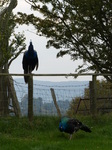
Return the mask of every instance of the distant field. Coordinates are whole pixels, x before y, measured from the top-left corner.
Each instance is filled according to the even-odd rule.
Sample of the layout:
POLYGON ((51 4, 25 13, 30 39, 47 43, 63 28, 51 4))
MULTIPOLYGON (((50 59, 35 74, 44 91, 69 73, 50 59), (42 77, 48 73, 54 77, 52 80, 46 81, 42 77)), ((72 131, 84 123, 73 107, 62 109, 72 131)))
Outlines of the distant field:
POLYGON ((4 118, 0 118, 0 150, 98 150, 111 150, 112 148, 112 115, 107 115, 103 116, 99 116, 96 120, 94 120, 90 117, 85 117, 77 116, 77 119, 81 120, 84 123, 91 127, 92 133, 88 133, 81 131, 75 133, 72 139, 73 140, 69 140, 69 136, 66 134, 59 132, 58 127, 59 119, 55 117, 35 117, 33 122, 32 123, 32 124, 29 123, 27 118, 24 118, 18 119, 14 117, 4 118))

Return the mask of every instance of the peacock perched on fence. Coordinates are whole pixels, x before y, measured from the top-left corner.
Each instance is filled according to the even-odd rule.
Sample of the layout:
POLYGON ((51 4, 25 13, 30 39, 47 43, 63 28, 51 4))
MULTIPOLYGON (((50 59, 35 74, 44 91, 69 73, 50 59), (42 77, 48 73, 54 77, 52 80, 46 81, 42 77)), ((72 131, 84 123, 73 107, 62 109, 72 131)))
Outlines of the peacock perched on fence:
MULTIPOLYGON (((24 74, 27 74, 32 72, 35 68, 35 66, 37 71, 39 64, 38 55, 37 57, 37 52, 34 50, 32 42, 31 41, 27 51, 25 51, 23 58, 22 64, 23 66, 24 74)), ((28 76, 24 76, 25 83, 28 83, 28 76)))
POLYGON ((90 128, 83 124, 83 123, 76 119, 67 117, 62 117, 64 118, 61 118, 59 125, 59 130, 62 132, 69 133, 70 135, 70 140, 72 137, 73 133, 79 131, 77 130, 82 130, 86 132, 91 132, 90 128))

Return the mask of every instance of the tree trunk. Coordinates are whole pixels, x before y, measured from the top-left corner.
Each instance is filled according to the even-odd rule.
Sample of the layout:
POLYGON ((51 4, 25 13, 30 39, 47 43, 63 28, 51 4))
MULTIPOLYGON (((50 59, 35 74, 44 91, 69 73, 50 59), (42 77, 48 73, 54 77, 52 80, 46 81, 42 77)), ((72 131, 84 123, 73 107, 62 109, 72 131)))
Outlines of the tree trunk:
MULTIPOLYGON (((7 116, 9 113, 9 107, 8 109, 9 106, 7 92, 7 77, 1 76, 0 77, 0 116, 7 116)), ((3 71, 4 73, 4 70, 3 71)))
MULTIPOLYGON (((0 12, 0 73, 6 72, 5 73, 9 72, 8 71, 8 68, 4 68, 7 66, 8 58, 7 60, 8 50, 8 45, 10 36, 9 27, 9 20, 13 10, 17 5, 17 0, 9 0, 9 5, 3 9, 4 10, 0 12)), ((18 116, 20 116, 20 110, 17 99, 16 94, 14 88, 13 82, 11 82, 11 77, 4 76, 0 76, 0 116, 5 116, 9 114, 9 109, 8 92, 8 88, 9 86, 9 90, 11 93, 12 100, 14 107, 15 114, 18 116)))
POLYGON ((4 110, 3 107, 4 109, 3 104, 3 99, 2 86, 2 76, 0 76, 0 116, 3 116, 4 112, 4 110))

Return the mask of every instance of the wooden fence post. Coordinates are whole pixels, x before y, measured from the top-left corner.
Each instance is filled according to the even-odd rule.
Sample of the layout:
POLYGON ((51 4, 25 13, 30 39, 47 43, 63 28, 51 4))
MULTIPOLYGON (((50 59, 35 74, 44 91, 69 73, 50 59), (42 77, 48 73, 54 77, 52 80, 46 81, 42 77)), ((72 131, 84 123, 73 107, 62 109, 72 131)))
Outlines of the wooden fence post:
POLYGON ((16 91, 14 87, 12 76, 8 76, 7 78, 8 82, 8 88, 10 95, 11 100, 12 98, 13 109, 14 107, 14 112, 17 117, 21 117, 22 113, 21 115, 21 112, 18 100, 16 93, 16 91))
POLYGON ((97 92, 97 91, 96 87, 97 89, 96 84, 96 75, 93 75, 92 78, 92 82, 91 80, 89 84, 90 92, 90 112, 93 118, 94 117, 95 119, 96 115, 97 109, 96 103, 97 99, 97 94, 96 96, 97 92))
POLYGON ((33 119, 33 76, 29 76, 28 79, 28 116, 30 123, 33 119))
POLYGON ((55 108, 56 106, 58 116, 61 118, 61 112, 58 105, 56 100, 56 96, 53 88, 49 89, 51 90, 51 94, 54 102, 55 108))

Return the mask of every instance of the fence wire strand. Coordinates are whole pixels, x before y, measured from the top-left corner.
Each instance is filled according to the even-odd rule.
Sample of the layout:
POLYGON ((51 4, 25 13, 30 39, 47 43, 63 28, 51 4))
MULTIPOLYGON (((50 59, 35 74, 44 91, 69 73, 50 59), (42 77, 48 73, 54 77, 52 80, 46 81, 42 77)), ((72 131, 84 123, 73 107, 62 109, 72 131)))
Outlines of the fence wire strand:
MULTIPOLYGON (((33 92, 34 101, 33 103, 34 115, 57 115, 56 109, 52 98, 50 89, 53 88, 55 92, 56 98, 62 114, 65 114, 70 105, 70 102, 76 97, 83 97, 84 93, 84 89, 88 87, 88 82, 86 83, 78 84, 78 83, 74 85, 71 81, 69 86, 67 83, 63 85, 62 83, 58 82, 52 82, 52 85, 51 83, 43 84, 43 81, 40 85, 37 80, 37 83, 34 82, 33 87, 34 91, 33 92)), ((27 90, 28 86, 24 82, 20 82, 14 79, 13 80, 15 87, 18 98, 22 112, 23 115, 27 115, 28 95, 28 91, 27 90)))

